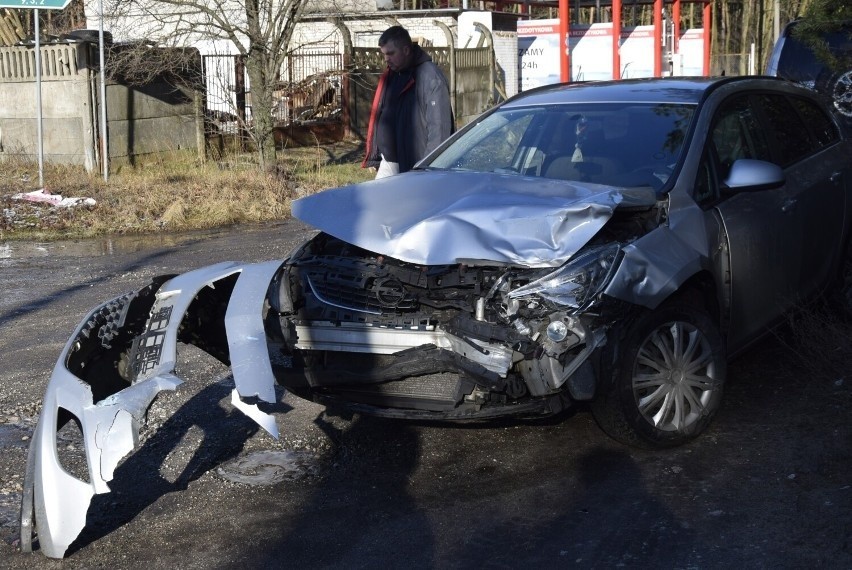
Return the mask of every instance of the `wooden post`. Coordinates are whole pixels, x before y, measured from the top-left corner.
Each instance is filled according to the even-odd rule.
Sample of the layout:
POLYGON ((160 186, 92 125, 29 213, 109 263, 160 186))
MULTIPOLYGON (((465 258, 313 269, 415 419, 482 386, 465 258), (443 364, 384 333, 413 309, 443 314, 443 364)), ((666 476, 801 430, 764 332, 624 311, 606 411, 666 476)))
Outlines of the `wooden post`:
POLYGON ((206 139, 204 113, 204 90, 200 88, 194 88, 193 91, 196 128, 196 142, 198 149, 198 158, 201 163, 206 162, 206 139))
POLYGON ((235 100, 236 109, 239 120, 237 137, 240 151, 245 150, 245 133, 247 125, 246 118, 246 101, 245 78, 245 62, 243 56, 239 55, 235 57, 234 70, 235 77, 234 78, 235 100))

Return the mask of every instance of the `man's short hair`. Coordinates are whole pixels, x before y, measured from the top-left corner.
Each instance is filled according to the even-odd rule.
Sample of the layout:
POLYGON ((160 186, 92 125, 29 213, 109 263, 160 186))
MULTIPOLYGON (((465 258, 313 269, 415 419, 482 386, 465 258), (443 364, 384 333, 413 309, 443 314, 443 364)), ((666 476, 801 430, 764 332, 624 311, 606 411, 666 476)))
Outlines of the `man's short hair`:
POLYGON ((396 25, 386 29, 381 35, 378 42, 379 48, 384 46, 391 41, 397 48, 401 48, 412 45, 412 41, 408 31, 401 26, 396 25))

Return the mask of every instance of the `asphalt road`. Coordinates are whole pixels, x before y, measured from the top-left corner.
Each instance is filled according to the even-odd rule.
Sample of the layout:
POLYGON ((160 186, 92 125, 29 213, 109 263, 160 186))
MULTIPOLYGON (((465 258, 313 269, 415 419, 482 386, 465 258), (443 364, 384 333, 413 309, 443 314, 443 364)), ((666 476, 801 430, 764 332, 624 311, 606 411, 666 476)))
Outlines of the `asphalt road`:
MULTIPOLYGON (((276 416, 282 438, 274 440, 228 404, 232 382, 226 369, 190 346, 182 352, 177 371, 188 381, 175 392, 163 392, 152 407, 137 450, 118 467, 111 492, 94 498, 86 528, 63 562, 47 560, 41 553, 22 554, 17 547, 20 494, 27 445, 51 369, 64 343, 84 314, 100 302, 144 284, 150 276, 183 271, 224 260, 259 261, 282 257, 310 231, 294 221, 269 226, 181 236, 50 244, 0 244, 0 568, 221 568, 270 566, 304 568, 615 568, 852 568, 852 376, 817 374, 785 339, 769 338, 732 363, 725 405, 708 433, 685 447, 654 453, 625 448, 606 437, 583 408, 543 422, 437 425, 330 415, 321 407, 282 393, 276 416), (259 471, 246 464, 258 458, 268 467, 259 471)), ((82 453, 73 432, 62 438, 70 466, 82 453)))

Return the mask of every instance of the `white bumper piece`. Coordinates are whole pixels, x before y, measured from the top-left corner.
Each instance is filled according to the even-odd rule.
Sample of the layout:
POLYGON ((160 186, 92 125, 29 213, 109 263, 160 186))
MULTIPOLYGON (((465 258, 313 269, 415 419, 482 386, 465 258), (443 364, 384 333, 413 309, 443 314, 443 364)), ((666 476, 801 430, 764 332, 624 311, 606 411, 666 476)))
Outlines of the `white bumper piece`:
MULTIPOLYGON (((207 267, 178 276, 164 283, 157 292, 143 332, 136 337, 138 372, 133 384, 97 402, 93 400, 92 386, 72 373, 68 367, 69 359, 82 342, 91 342, 92 323, 110 307, 125 307, 134 294, 123 296, 92 311, 79 325, 59 357, 47 387, 42 411, 29 451, 21 519, 21 545, 23 551, 31 551, 33 522, 37 528, 40 548, 47 557, 61 558, 84 527, 88 509, 94 494, 110 492, 109 484, 118 463, 137 446, 139 429, 149 406, 161 390, 175 390, 183 381, 174 375, 177 353, 178 328, 185 314, 200 291, 222 279, 239 273, 225 316, 225 326, 235 387, 230 401, 273 436, 279 437, 275 418, 242 399, 255 397, 270 403, 275 401, 274 381, 263 324, 263 310, 267 289, 282 261, 248 265, 228 262, 207 267), (57 433, 60 408, 76 417, 82 430, 88 469, 88 481, 81 480, 67 472, 60 463, 57 451, 57 433)), ((122 327, 125 315, 111 316, 110 326, 122 327)))

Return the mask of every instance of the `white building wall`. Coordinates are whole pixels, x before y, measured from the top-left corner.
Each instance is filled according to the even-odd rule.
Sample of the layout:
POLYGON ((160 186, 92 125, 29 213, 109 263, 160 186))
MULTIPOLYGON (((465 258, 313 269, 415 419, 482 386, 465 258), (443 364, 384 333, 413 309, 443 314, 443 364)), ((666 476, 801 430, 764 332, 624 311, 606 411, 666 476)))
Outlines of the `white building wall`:
POLYGON ((457 48, 476 47, 480 41, 482 34, 474 24, 478 23, 484 26, 491 32, 497 65, 498 79, 498 88, 505 92, 500 94, 509 97, 517 93, 518 77, 518 53, 517 32, 496 31, 492 12, 476 11, 470 11, 460 14, 458 20, 458 37, 457 48))
POLYGON ((340 32, 335 25, 327 21, 315 21, 311 20, 299 23, 295 28, 290 47, 291 51, 330 49, 342 50, 343 43, 340 32))
MULTIPOLYGON (((378 40, 382 32, 392 25, 388 18, 391 14, 400 24, 408 30, 413 39, 425 39, 425 45, 444 47, 448 45, 445 33, 433 22, 440 21, 452 29, 456 27, 454 15, 438 16, 431 14, 427 16, 412 16, 406 17, 399 14, 382 13, 381 15, 367 16, 357 19, 344 19, 344 24, 350 32, 353 47, 378 47, 378 40)), ((322 46, 330 47, 335 46, 342 46, 342 39, 339 31, 335 25, 327 21, 321 20, 305 19, 297 25, 291 45, 291 49, 298 50, 322 46)))
POLYGON ((511 97, 518 93, 518 43, 517 32, 504 32, 499 31, 493 32, 495 55, 498 67, 498 74, 502 77, 503 83, 501 87, 505 90, 505 97, 511 97))
MULTIPOLYGON (((436 47, 448 47, 446 35, 440 27, 433 23, 437 21, 442 23, 449 27, 453 32, 456 27, 456 19, 452 16, 436 17, 430 16, 426 17, 412 18, 398 18, 400 24, 408 30, 410 35, 414 38, 422 38, 428 42, 426 45, 430 45, 436 47)), ((376 37, 376 42, 372 45, 377 46, 378 37, 376 37)), ((458 47, 457 41, 454 47, 458 47)))

